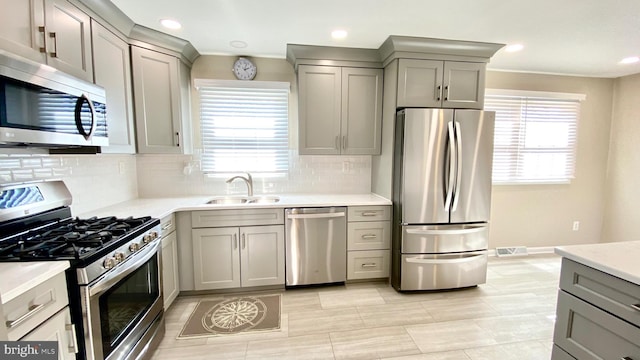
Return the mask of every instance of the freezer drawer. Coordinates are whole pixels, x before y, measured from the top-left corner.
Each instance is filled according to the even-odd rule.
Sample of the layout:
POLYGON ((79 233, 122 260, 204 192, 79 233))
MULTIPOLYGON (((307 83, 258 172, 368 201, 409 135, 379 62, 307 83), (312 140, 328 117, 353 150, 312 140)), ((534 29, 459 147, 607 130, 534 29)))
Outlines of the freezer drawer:
POLYGON ((401 282, 400 291, 423 290, 431 290, 448 289, 466 287, 478 285, 486 282, 486 275, 488 256, 488 251, 479 251, 466 253, 435 255, 402 255, 401 274, 401 282))
POLYGON ((449 225, 415 226, 403 226, 402 233, 402 254, 432 254, 486 250, 488 246, 488 224, 449 225))

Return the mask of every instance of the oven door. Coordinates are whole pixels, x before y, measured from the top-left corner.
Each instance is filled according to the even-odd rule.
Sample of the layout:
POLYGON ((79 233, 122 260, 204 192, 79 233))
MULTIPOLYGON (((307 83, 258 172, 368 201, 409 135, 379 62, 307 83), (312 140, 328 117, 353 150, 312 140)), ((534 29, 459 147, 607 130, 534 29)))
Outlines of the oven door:
POLYGON ((163 305, 159 271, 160 253, 159 241, 155 241, 144 248, 121 264, 114 274, 109 273, 104 278, 100 278, 94 283, 81 287, 85 330, 84 337, 87 359, 125 359, 136 355, 131 352, 140 347, 145 348, 147 344, 138 344, 142 341, 147 341, 150 332, 158 332, 158 323, 162 321, 163 305))

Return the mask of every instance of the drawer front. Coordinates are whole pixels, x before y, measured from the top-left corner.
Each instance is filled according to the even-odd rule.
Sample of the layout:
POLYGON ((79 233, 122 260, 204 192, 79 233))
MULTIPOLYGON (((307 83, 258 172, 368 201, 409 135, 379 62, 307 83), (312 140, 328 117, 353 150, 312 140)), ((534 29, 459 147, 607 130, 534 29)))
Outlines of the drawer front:
POLYGON ((161 219, 161 224, 162 236, 165 237, 176 229, 175 215, 171 213, 171 215, 166 216, 161 219))
POLYGON ((18 340, 45 321, 50 317, 68 304, 68 297, 66 283, 65 272, 59 274, 47 281, 38 285, 3 305, 8 334, 8 339, 12 341, 18 340))
POLYGON ((391 218, 391 206, 348 206, 348 222, 359 221, 381 221, 385 220, 389 221, 391 218))
POLYGON ((402 253, 407 254, 425 254, 459 252, 482 250, 486 250, 488 245, 488 226, 484 225, 435 225, 431 226, 404 226, 402 230, 402 253))
POLYGON ((557 345, 553 345, 552 351, 551 360, 577 360, 559 347, 557 345))
POLYGON ((602 359, 606 360, 613 359, 640 359, 640 329, 563 291, 559 291, 556 323, 554 333, 554 343, 576 358, 581 360, 602 359))
POLYGON ((487 251, 479 251, 459 254, 433 255, 402 255, 401 272, 401 283, 400 290, 404 291, 419 290, 428 290, 447 289, 474 286, 486 282, 486 273, 488 258, 487 251))
POLYGON ((578 297, 639 327, 640 327, 640 286, 578 263, 568 259, 562 258, 562 269, 560 279, 560 287, 564 290, 578 297))
POLYGON ((356 222, 348 223, 347 250, 377 250, 390 249, 391 235, 390 230, 391 226, 390 222, 384 221, 386 222, 356 222))
POLYGON ((363 279, 384 278, 389 277, 390 261, 390 250, 372 250, 370 251, 349 251, 347 254, 347 280, 363 279))
POLYGON ((192 211, 192 228, 218 227, 237 226, 266 225, 273 225, 284 224, 284 209, 243 209, 241 210, 224 210, 192 211))
POLYGON ((73 323, 71 321, 69 308, 65 308, 54 316, 43 323, 34 330, 22 338, 21 341, 54 341, 58 342, 58 359, 62 359, 67 360, 76 359, 76 355, 78 347, 73 323))

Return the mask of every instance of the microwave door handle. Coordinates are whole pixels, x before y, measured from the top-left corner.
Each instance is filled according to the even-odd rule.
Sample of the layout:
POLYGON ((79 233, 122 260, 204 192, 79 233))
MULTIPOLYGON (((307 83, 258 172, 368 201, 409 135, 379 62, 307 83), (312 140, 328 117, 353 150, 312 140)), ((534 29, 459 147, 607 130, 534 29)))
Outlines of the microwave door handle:
POLYGON ((456 211, 460 194, 461 187, 462 169, 462 147, 461 130, 460 123, 456 121, 455 124, 455 140, 457 149, 456 156, 456 176, 454 194, 454 198, 452 207, 452 211, 456 211))
POLYGON ((76 103, 75 112, 75 118, 76 126, 80 134, 84 136, 85 140, 89 141, 94 133, 96 129, 97 125, 95 117, 95 109, 93 103, 86 94, 82 94, 78 99, 76 103), (82 110, 82 105, 85 101, 90 108, 91 118, 91 126, 89 132, 86 132, 82 124, 81 118, 82 110))
POLYGON ((455 142, 454 127, 453 122, 449 122, 448 125, 449 149, 449 168, 447 186, 447 190, 444 207, 445 213, 450 211, 453 194, 454 186, 454 175, 456 167, 455 154, 456 151, 455 146, 455 142))

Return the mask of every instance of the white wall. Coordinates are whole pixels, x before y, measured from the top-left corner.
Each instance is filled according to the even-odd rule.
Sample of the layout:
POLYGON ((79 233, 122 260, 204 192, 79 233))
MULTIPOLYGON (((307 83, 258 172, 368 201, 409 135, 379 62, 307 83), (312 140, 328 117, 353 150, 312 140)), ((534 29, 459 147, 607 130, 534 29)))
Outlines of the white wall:
POLYGON ((600 242, 604 212, 605 192, 605 182, 613 97, 614 79, 592 78, 489 71, 487 75, 487 88, 564 92, 586 94, 586 100, 581 103, 581 114, 578 126, 578 142, 575 178, 567 185, 527 185, 493 186, 490 240, 489 248, 521 245, 531 247, 594 243, 600 242), (579 231, 572 231, 573 221, 580 221, 579 231))
POLYGON ((608 172, 606 190, 606 202, 602 240, 606 242, 613 241, 627 241, 640 240, 640 188, 639 184, 640 170, 640 74, 615 79, 615 83, 611 138, 609 153, 608 172))

